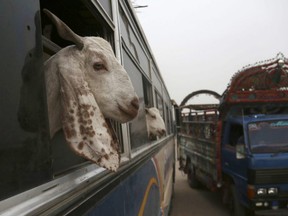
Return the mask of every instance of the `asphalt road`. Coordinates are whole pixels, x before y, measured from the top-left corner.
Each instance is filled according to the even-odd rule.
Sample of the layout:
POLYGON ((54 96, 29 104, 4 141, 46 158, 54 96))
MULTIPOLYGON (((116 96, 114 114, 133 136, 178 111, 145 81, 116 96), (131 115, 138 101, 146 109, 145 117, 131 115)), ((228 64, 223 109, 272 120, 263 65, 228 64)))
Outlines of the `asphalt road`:
POLYGON ((177 168, 176 175, 176 179, 174 191, 174 197, 172 203, 172 207, 170 216, 230 216, 227 207, 222 204, 221 197, 220 193, 212 192, 204 188, 196 190, 189 187, 187 180, 187 176, 183 173, 178 170, 178 166, 177 168))

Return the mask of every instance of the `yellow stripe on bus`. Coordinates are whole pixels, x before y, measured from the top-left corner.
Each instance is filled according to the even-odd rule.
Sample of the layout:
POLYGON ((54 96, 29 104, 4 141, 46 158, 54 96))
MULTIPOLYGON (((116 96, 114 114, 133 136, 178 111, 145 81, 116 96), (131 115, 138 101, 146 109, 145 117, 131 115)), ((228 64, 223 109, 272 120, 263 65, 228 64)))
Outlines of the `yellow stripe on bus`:
POLYGON ((150 191, 152 186, 154 185, 158 186, 157 181, 154 177, 152 178, 151 178, 147 187, 145 193, 141 206, 139 211, 138 216, 143 216, 143 215, 147 201, 148 197, 150 191))

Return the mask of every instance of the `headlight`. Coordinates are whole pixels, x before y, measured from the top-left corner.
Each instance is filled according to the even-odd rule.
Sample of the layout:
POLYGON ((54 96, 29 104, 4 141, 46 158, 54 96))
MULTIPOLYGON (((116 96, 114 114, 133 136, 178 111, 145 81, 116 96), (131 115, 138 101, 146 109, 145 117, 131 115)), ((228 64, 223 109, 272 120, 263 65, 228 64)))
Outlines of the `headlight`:
POLYGON ((257 195, 261 195, 260 196, 262 195, 266 195, 267 193, 267 189, 265 188, 261 188, 257 189, 257 195))
POLYGON ((270 188, 258 188, 256 192, 258 196, 269 195, 271 196, 279 194, 278 193, 278 188, 272 187, 270 188))
POLYGON ((268 191, 268 195, 274 195, 278 194, 278 189, 276 188, 269 188, 268 191))

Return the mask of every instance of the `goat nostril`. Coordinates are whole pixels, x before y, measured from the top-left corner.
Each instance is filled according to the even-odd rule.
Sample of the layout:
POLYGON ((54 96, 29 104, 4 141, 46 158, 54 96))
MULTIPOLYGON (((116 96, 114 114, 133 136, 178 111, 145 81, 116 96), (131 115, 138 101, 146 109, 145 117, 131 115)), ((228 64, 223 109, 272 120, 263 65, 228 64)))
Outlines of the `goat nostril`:
POLYGON ((139 108, 139 100, 136 96, 131 102, 131 104, 134 108, 138 110, 139 108))

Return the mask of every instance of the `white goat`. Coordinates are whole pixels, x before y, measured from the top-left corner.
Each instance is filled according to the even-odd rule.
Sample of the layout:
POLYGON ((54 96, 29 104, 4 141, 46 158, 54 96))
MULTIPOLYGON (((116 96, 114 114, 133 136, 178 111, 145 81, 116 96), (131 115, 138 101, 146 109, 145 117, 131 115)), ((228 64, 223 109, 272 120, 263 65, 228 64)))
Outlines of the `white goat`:
POLYGON ((127 73, 121 65, 116 59, 110 44, 105 40, 99 37, 82 37, 76 34, 64 23, 57 17, 49 11, 45 9, 44 11, 54 23, 60 36, 64 39, 74 42, 76 45, 69 46, 61 50, 45 62, 45 76, 49 118, 50 132, 51 138, 59 129, 63 128, 67 143, 71 146, 74 151, 83 157, 92 161, 101 166, 113 171, 116 171, 119 166, 120 157, 119 152, 119 145, 112 128, 106 123, 104 116, 123 123, 131 120, 138 115, 139 101, 136 95, 130 79, 127 73))
POLYGON ((149 140, 150 139, 154 139, 157 137, 161 137, 166 134, 166 131, 165 124, 162 118, 158 109, 154 107, 150 107, 152 108, 145 108, 146 114, 146 122, 148 133, 149 140))

